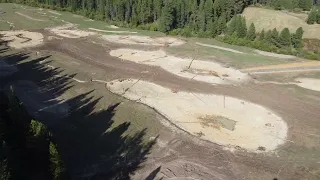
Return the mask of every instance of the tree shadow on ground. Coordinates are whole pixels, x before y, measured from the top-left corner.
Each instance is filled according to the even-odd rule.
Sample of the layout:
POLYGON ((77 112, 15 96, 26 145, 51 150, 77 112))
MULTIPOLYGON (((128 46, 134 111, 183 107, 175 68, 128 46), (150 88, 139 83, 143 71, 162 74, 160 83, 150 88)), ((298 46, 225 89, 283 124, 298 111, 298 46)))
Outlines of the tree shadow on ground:
POLYGON ((146 180, 151 180, 155 179, 156 175, 160 172, 161 168, 161 166, 159 166, 159 167, 152 171, 145 179, 146 180))
MULTIPOLYGON (((108 99, 93 96, 94 89, 86 93, 80 94, 66 100, 60 100, 56 98, 73 88, 75 82, 71 79, 77 74, 67 75, 62 69, 56 68, 51 68, 47 66, 49 62, 43 62, 51 56, 31 58, 32 53, 20 52, 3 56, 0 54, 1 60, 5 61, 9 64, 17 67, 19 71, 9 76, 1 77, 1 89, 5 91, 6 87, 13 85, 17 82, 34 82, 38 87, 36 93, 25 92, 20 89, 18 96, 22 97, 29 96, 29 100, 38 101, 42 101, 37 103, 58 107, 62 104, 67 104, 69 108, 65 116, 60 116, 55 113, 48 111, 41 111, 37 108, 31 109, 26 107, 26 109, 34 112, 29 113, 38 120, 46 124, 52 133, 67 167, 72 179, 129 179, 130 174, 137 170, 145 160, 156 140, 144 142, 144 137, 146 133, 146 129, 133 133, 128 131, 130 125, 130 119, 123 123, 116 126, 113 119, 118 107, 122 104, 120 102, 101 110, 97 110, 96 106, 99 101, 108 99)), ((23 102, 25 98, 20 99, 25 106, 33 103, 28 102, 23 102)), ((1 52, 10 51, 4 48, 1 52)), ((18 89, 22 86, 16 86, 18 89)))

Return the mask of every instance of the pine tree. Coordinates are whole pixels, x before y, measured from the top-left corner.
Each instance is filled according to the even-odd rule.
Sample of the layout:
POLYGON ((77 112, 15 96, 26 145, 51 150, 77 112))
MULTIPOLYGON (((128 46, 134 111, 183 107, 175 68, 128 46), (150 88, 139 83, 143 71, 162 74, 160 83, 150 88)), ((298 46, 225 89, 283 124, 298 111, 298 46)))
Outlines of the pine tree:
POLYGON ((316 10, 316 15, 317 13, 316 18, 316 23, 319 24, 320 24, 320 3, 319 1, 319 5, 317 9, 316 10))
POLYGON ((304 10, 307 11, 311 9, 313 4, 313 0, 299 0, 299 7, 304 10))
POLYGON ((212 29, 211 27, 213 36, 219 35, 217 31, 218 31, 219 21, 218 22, 218 18, 219 17, 215 16, 212 24, 212 29))
POLYGON ((275 27, 272 31, 271 35, 271 39, 274 44, 278 44, 277 43, 279 39, 279 33, 275 27))
POLYGON ((276 10, 280 10, 283 9, 283 0, 271 0, 270 5, 276 9, 276 10))
POLYGON ((159 24, 159 29, 161 32, 165 32, 166 33, 171 30, 173 22, 173 16, 172 14, 173 10, 171 5, 170 4, 166 4, 163 8, 161 14, 161 16, 159 24))
POLYGON ((292 8, 299 8, 299 1, 301 0, 292 0, 292 8))
POLYGON ((212 19, 208 19, 207 23, 206 24, 206 31, 212 33, 214 28, 213 27, 213 20, 212 19))
POLYGON ((154 12, 153 10, 154 14, 154 21, 160 18, 161 16, 162 2, 162 0, 154 0, 153 2, 154 8, 154 12))
POLYGON ((14 89, 13 91, 13 87, 9 87, 11 88, 11 94, 9 98, 9 105, 8 103, 9 108, 8 112, 11 120, 12 122, 13 128, 11 129, 15 139, 13 147, 22 150, 26 148, 27 142, 27 138, 29 131, 28 123, 29 123, 27 119, 25 119, 26 115, 26 112, 22 104, 16 95, 14 89))
POLYGON ((230 21, 227 28, 227 34, 230 35, 231 35, 236 31, 237 27, 237 21, 236 23, 237 19, 237 16, 234 16, 230 21))
POLYGON ((199 24, 198 24, 200 28, 200 32, 204 32, 206 29, 206 15, 204 9, 204 0, 200 0, 198 15, 199 24))
POLYGON ((203 32, 206 30, 206 21, 205 12, 203 11, 199 11, 199 16, 198 14, 199 21, 200 31, 203 32))
POLYGON ((317 22, 317 14, 318 16, 317 11, 314 7, 310 12, 308 16, 307 23, 310 24, 315 24, 313 23, 317 22))
POLYGON ((247 35, 247 39, 252 41, 255 40, 256 36, 256 31, 255 27, 253 23, 251 23, 251 24, 248 31, 247 35))
POLYGON ((281 45, 286 47, 291 45, 291 37, 290 32, 288 28, 284 28, 281 32, 280 34, 279 41, 279 42, 281 45))
POLYGON ((301 48, 303 45, 302 41, 303 33, 304 33, 302 27, 299 27, 296 31, 292 36, 292 43, 295 48, 301 48))
POLYGON ((213 16, 213 1, 211 0, 206 0, 204 6, 204 8, 206 19, 207 22, 211 20, 212 20, 213 16))
POLYGON ((272 31, 270 30, 268 30, 267 33, 266 33, 264 38, 267 42, 272 43, 272 31))
POLYGON ((259 37, 259 41, 263 41, 265 38, 265 33, 264 29, 260 32, 259 37))
POLYGON ((218 26, 216 32, 218 34, 220 34, 224 32, 226 28, 226 15, 224 12, 218 19, 218 26))
POLYGON ((245 20, 242 16, 238 16, 236 22, 236 33, 238 37, 243 38, 246 36, 247 32, 246 24, 245 20))
POLYGON ((300 39, 298 40, 302 40, 303 34, 304 32, 302 27, 299 27, 296 31, 297 37, 300 39))

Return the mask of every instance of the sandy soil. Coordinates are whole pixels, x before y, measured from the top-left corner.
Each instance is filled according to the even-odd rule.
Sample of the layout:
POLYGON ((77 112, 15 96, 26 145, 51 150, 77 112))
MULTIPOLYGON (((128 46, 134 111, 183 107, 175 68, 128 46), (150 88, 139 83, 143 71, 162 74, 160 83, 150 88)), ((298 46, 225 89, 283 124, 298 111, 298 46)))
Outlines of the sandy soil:
POLYGON ((239 146, 251 151, 255 151, 260 147, 264 147, 266 151, 273 150, 279 145, 284 143, 287 135, 287 125, 281 118, 269 110, 256 104, 242 100, 230 97, 226 97, 219 95, 182 92, 173 92, 171 90, 149 82, 136 80, 115 80, 108 84, 108 88, 114 93, 122 95, 131 100, 139 101, 154 108, 159 112, 172 121, 172 122, 186 131, 203 139, 220 144, 225 145, 239 146), (227 121, 235 121, 235 127, 230 130, 224 127, 227 121), (217 117, 224 117, 231 120, 218 121, 217 117))
POLYGON ((47 12, 57 15, 63 15, 55 11, 50 11, 50 10, 47 12))
POLYGON ((18 71, 18 70, 14 65, 10 65, 5 62, 6 61, 0 60, 0 77, 4 77, 9 76, 18 71))
POLYGON ((164 51, 160 50, 156 51, 144 51, 129 49, 118 49, 116 50, 112 50, 109 55, 113 56, 118 57, 125 60, 132 61, 137 63, 150 65, 155 66, 159 66, 168 71, 176 75, 187 78, 210 83, 215 84, 219 84, 242 83, 250 80, 250 77, 246 74, 240 72, 240 71, 230 68, 226 68, 217 63, 213 62, 196 60, 190 59, 185 59, 168 55, 164 51))
POLYGON ((319 91, 320 93, 320 79, 308 78, 296 78, 298 79, 294 79, 300 83, 295 84, 297 85, 304 88, 316 91, 319 91))
POLYGON ((244 54, 244 53, 233 49, 229 48, 222 47, 208 44, 204 44, 202 43, 196 42, 196 44, 201 46, 210 47, 218 49, 227 51, 240 54, 244 54))
POLYGON ((50 28, 48 28, 46 29, 53 33, 60 36, 68 38, 78 38, 85 37, 96 34, 97 33, 86 31, 80 30, 76 28, 74 24, 68 23, 69 24, 64 24, 66 25, 50 28))
POLYGON ((46 21, 46 20, 34 18, 25 14, 18 12, 14 12, 17 14, 26 18, 34 21, 38 21, 41 22, 46 21))
POLYGON ((290 55, 279 54, 270 52, 269 52, 258 50, 256 50, 254 51, 261 55, 273 57, 284 59, 292 59, 297 57, 290 55))
POLYGON ((177 38, 171 37, 164 37, 152 38, 148 36, 139 36, 121 35, 103 35, 102 38, 106 40, 114 43, 125 44, 136 44, 143 45, 162 46, 177 46, 181 45, 185 43, 184 41, 177 38))
POLYGON ((17 31, 0 31, 0 35, 1 34, 4 36, 0 38, 5 41, 8 41, 8 46, 18 49, 24 48, 37 46, 43 43, 43 35, 40 33, 36 32, 32 32, 21 30, 17 31))
POLYGON ((121 34, 122 33, 130 33, 134 34, 138 32, 124 31, 111 31, 99 29, 93 28, 89 28, 87 29, 92 30, 100 32, 115 33, 121 34))

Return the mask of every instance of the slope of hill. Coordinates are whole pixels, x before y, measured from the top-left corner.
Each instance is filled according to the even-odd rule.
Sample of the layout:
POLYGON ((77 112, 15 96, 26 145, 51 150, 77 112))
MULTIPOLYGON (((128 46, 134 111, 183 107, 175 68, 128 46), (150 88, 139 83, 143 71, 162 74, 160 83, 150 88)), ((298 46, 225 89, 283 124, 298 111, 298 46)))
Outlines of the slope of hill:
POLYGON ((277 28, 280 32, 283 28, 288 27, 291 32, 295 32, 296 28, 302 27, 305 32, 303 38, 311 38, 309 39, 315 38, 320 39, 320 26, 319 24, 309 25, 305 22, 305 20, 307 18, 307 14, 302 14, 288 13, 283 11, 279 11, 254 7, 249 7, 244 10, 243 14, 247 20, 247 24, 249 25, 253 22, 254 23, 257 30, 260 31, 263 29, 267 30, 275 28, 277 28))

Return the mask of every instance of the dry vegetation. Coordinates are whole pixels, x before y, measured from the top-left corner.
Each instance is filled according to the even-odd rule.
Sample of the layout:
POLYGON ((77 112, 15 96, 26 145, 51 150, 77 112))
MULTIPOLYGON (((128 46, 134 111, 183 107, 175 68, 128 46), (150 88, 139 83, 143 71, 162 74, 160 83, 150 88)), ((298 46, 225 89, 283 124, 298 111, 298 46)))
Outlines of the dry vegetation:
POLYGON ((267 30, 269 29, 278 28, 276 29, 281 30, 287 27, 291 32, 295 32, 296 28, 302 27, 305 32, 304 34, 304 38, 315 38, 320 39, 320 26, 319 24, 309 25, 306 23, 303 17, 307 15, 302 14, 304 15, 299 14, 293 15, 295 13, 288 13, 269 9, 265 9, 253 7, 249 7, 244 10, 243 14, 247 20, 247 24, 249 25, 253 22, 255 25, 257 30, 260 31, 263 29, 267 30))

